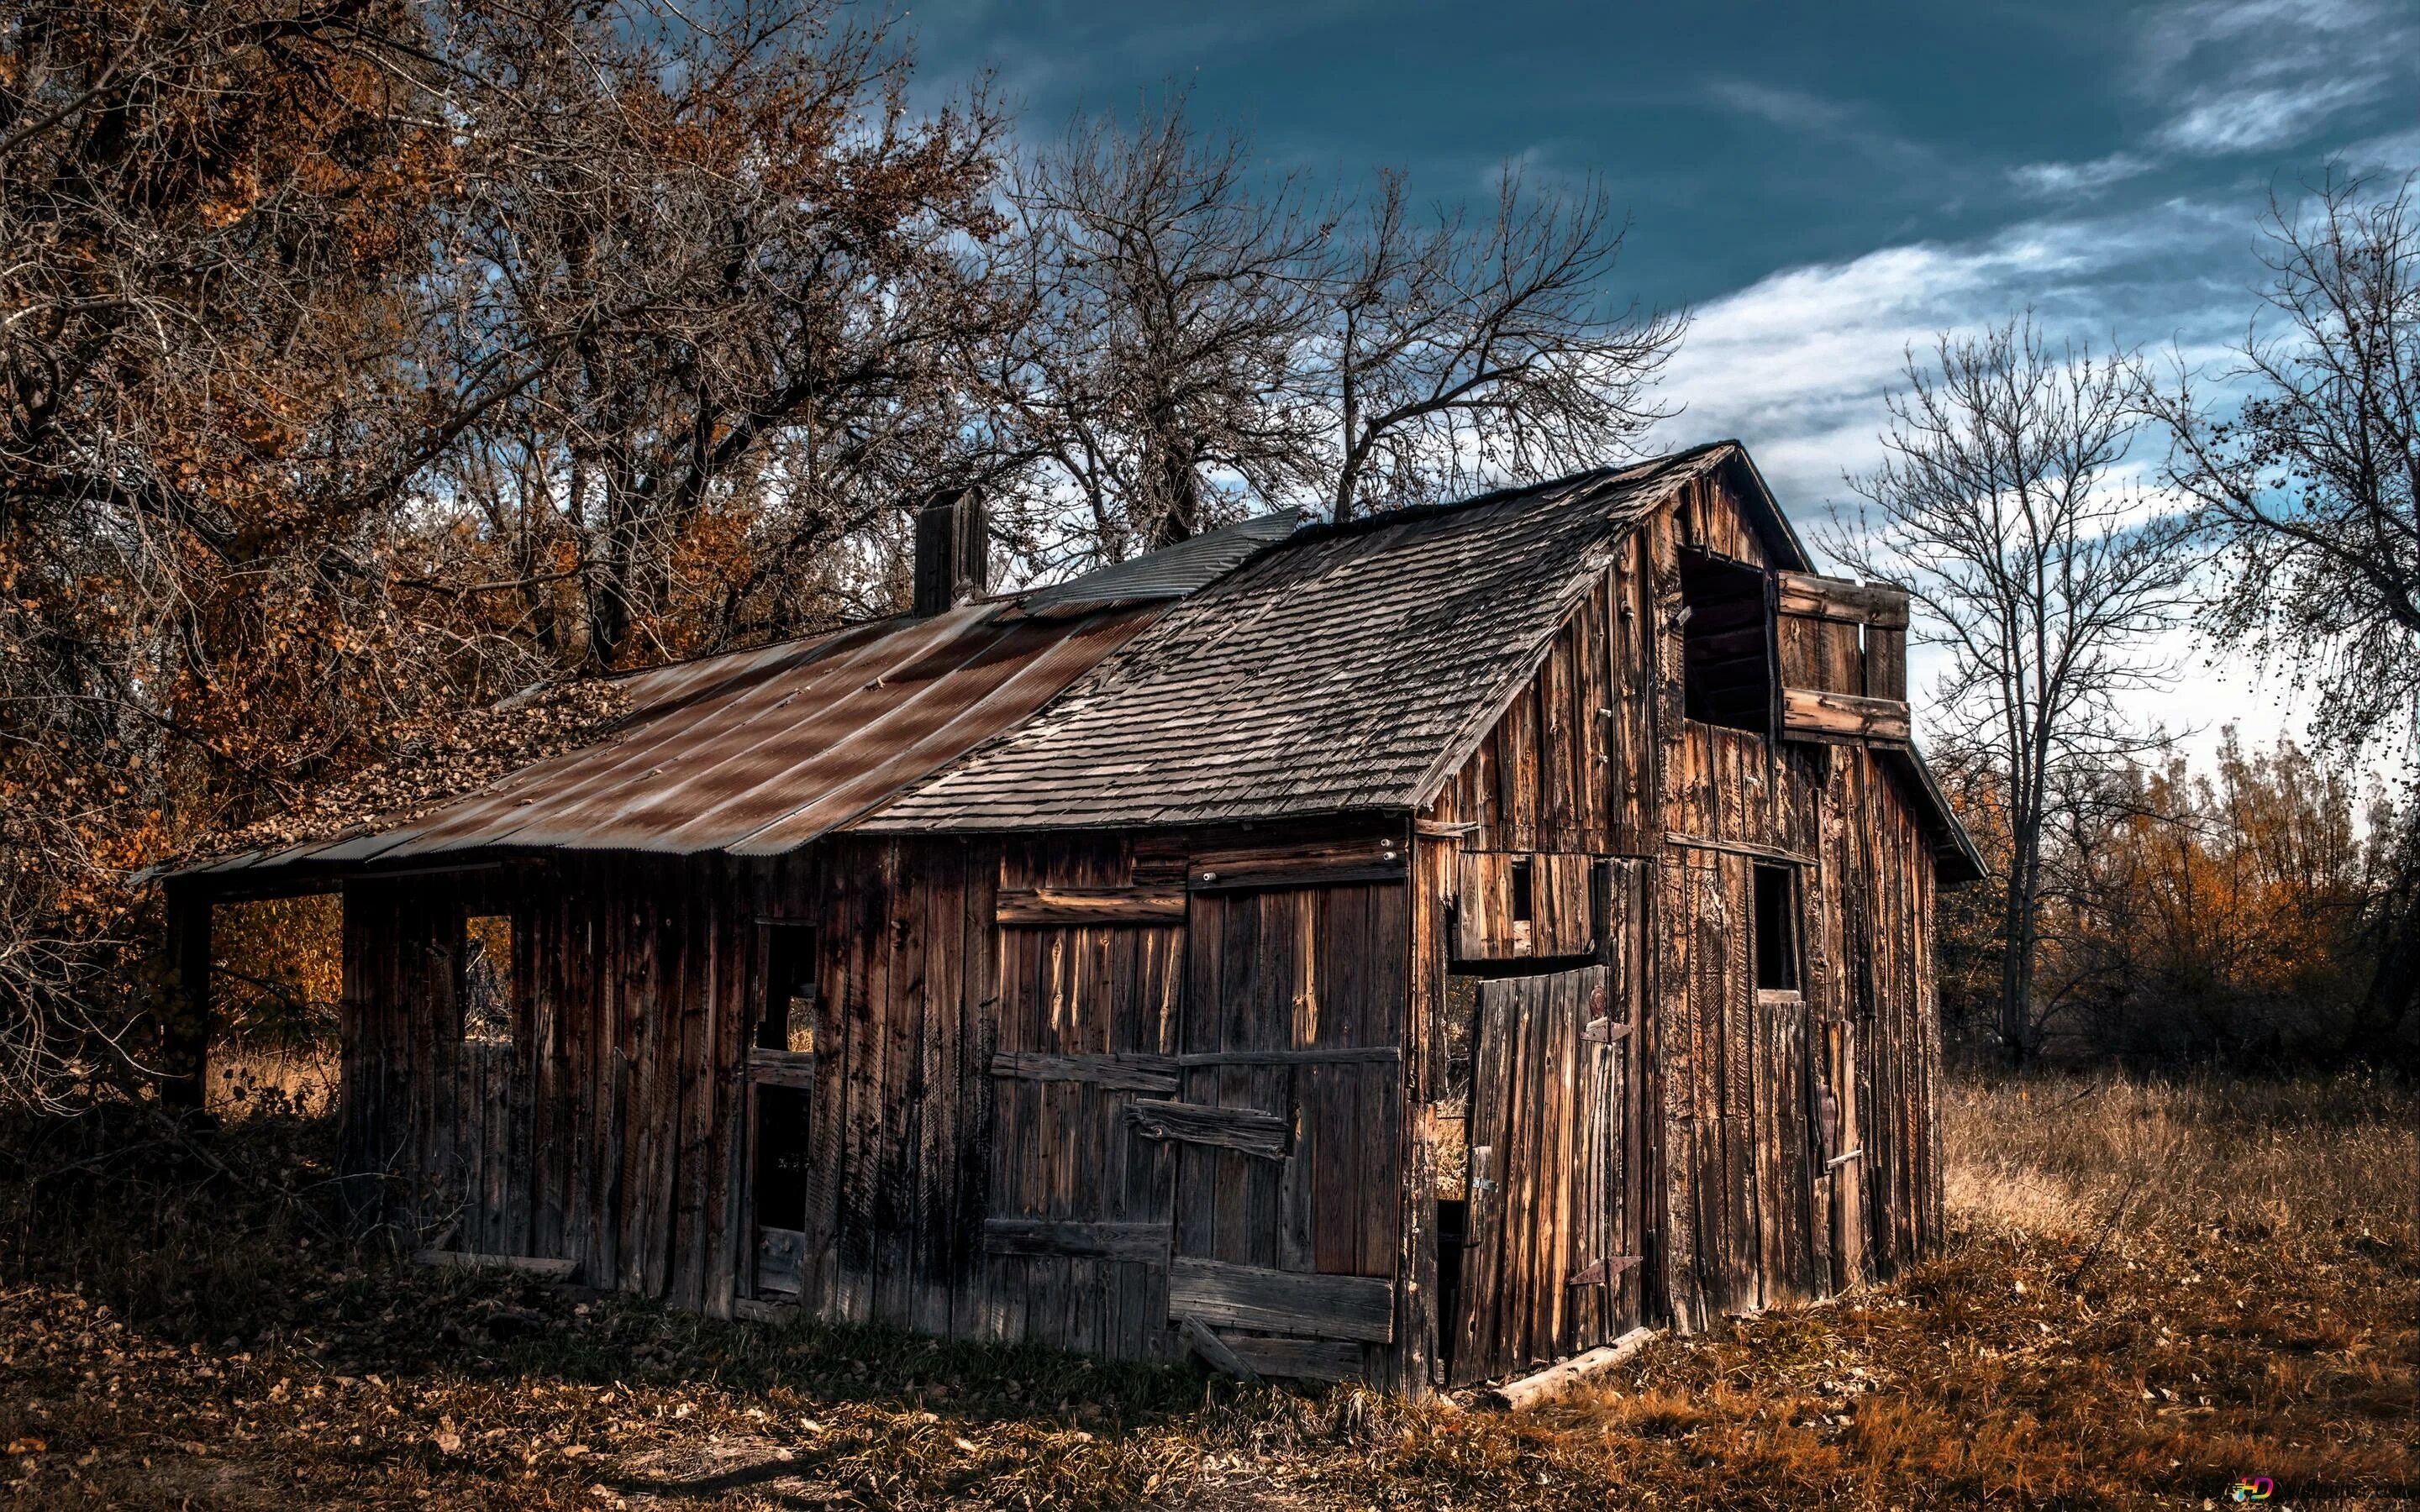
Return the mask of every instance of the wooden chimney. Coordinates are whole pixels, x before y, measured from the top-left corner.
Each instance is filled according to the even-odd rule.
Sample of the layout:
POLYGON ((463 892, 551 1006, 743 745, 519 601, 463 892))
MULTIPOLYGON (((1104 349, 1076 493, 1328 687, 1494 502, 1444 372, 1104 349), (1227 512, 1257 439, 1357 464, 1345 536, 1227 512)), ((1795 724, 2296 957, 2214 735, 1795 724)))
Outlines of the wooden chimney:
POLYGON ((983 494, 975 487, 939 490, 917 509, 912 612, 921 617, 936 615, 982 596, 989 591, 988 538, 983 494))

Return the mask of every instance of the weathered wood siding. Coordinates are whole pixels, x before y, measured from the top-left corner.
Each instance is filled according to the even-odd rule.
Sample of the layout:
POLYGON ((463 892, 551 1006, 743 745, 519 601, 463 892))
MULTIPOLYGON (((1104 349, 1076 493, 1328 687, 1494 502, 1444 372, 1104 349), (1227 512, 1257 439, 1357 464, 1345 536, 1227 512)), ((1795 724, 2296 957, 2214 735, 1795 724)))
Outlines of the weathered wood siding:
POLYGON ((718 1313, 755 1291, 759 1262, 748 1161, 751 1047, 766 991, 768 922, 814 925, 813 1055, 755 1056, 807 1096, 806 1226, 778 1245, 780 1294, 823 1315, 1147 1359, 1181 1354, 1180 1313, 1192 1306, 1244 1356, 1290 1372, 1393 1379, 1406 1252, 1404 1081, 1409 944, 1402 822, 1278 838, 1240 833, 1015 840, 842 839, 783 863, 598 856, 353 887, 348 896, 347 1168, 383 1173, 388 1213, 425 1241, 482 1252, 571 1258, 583 1279, 718 1313), (512 917, 521 1005, 509 1045, 463 1041, 458 995, 465 916, 512 917))
MULTIPOLYGON (((1714 486, 1652 529, 1663 632, 1656 702, 1668 815, 1658 945, 1659 1056, 1666 1169, 1667 1297, 1675 1320, 1697 1327, 1724 1312, 1818 1295, 1894 1272, 1939 1234, 1939 1174, 1931 1115, 1939 1051, 1929 938, 1933 869, 1908 800, 1864 745, 1769 738, 1683 719, 1678 676, 1678 548, 1691 541, 1763 566, 1768 559, 1730 500, 1714 486), (1785 864, 1798 876, 1803 978, 1795 994, 1759 994, 1751 960, 1752 866, 1785 864), (1817 1123, 1834 1043, 1845 1046, 1851 1088, 1831 1089, 1852 1110, 1863 1150, 1834 1165, 1823 1152, 1835 1147, 1817 1123)), ((1822 684, 1850 687, 1852 638, 1839 637, 1822 684)), ((1780 681, 1812 670, 1786 637, 1780 681)))
MULTIPOLYGON (((1469 1126, 1440 1121, 1449 971, 1518 972, 1523 954, 1549 955, 1537 970, 1569 971, 1568 936, 1556 915, 1554 952, 1512 947, 1504 878, 1517 862, 1533 877, 1531 938, 1549 931, 1544 878, 1585 857, 1637 856, 1652 869, 1633 1024, 1640 1058, 1623 1091, 1646 1133, 1636 1227, 1649 1319, 1701 1328, 1723 1313, 1821 1295, 1894 1273, 1941 1234, 1939 1154, 1932 1116, 1939 1051, 1931 947, 1933 864, 1912 803, 1859 739, 1779 738, 1686 718, 1680 564, 1684 548, 1769 569, 1768 551, 1717 476, 1705 478, 1648 524, 1559 633, 1542 666, 1420 819, 1415 989, 1421 1137, 1481 1142, 1482 1124, 1518 1131, 1538 1149, 1586 1137, 1576 1127, 1584 1104, 1552 1049, 1529 1073, 1535 1101, 1517 1111, 1484 1104, 1475 1090, 1469 1126), (1798 900, 1800 982, 1794 991, 1759 992, 1752 953, 1755 867, 1787 868, 1798 900)), ((1496 1319, 1464 1309, 1456 1380, 1547 1357, 1574 1343, 1557 1267, 1520 1258, 1538 1247, 1487 1233, 1462 1284, 1497 1289, 1496 1319)), ((1781 624, 1776 681, 1862 697, 1901 696, 1901 653, 1887 604, 1856 622, 1809 599, 1823 580, 1782 577, 1797 623, 1781 624)), ((1514 1072, 1530 1041, 1488 1046, 1481 1026, 1475 1076, 1514 1072)), ((1524 1191, 1504 1191, 1504 1221, 1533 1224, 1524 1191)), ((1450 1152, 1427 1148, 1412 1158, 1414 1171, 1433 1168, 1450 1152)))
POLYGON ((416 1228, 415 1240, 482 1252, 572 1258, 584 1279, 714 1311, 727 1310, 737 1230, 737 1071, 747 1019, 747 955, 753 924, 745 868, 721 859, 662 860, 604 856, 564 863, 348 885, 345 897, 344 1162, 390 1218, 416 1228), (509 1044, 463 1041, 458 995, 465 917, 485 913, 512 918, 520 1004, 509 1044))

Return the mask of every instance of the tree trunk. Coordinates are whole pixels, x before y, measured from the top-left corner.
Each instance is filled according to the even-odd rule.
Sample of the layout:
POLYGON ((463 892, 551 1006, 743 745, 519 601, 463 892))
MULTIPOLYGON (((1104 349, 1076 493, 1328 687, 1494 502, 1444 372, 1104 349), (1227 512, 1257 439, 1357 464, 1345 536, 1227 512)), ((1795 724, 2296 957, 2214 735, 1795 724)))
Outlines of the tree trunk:
POLYGON ((2410 1072, 2420 1070, 2420 1024, 2412 1023, 2420 1005, 2420 813, 2410 818, 2397 846, 2393 880, 2379 900, 2375 933, 2377 955, 2370 984, 2344 1053, 2350 1058, 2377 1058, 2410 1072))
POLYGON ((2005 904, 1998 1028, 2002 1049, 2011 1068, 2022 1068, 2029 1062, 2035 1050, 2031 1001, 2037 952, 2039 869, 2038 840, 2020 834, 2016 839, 2005 904))

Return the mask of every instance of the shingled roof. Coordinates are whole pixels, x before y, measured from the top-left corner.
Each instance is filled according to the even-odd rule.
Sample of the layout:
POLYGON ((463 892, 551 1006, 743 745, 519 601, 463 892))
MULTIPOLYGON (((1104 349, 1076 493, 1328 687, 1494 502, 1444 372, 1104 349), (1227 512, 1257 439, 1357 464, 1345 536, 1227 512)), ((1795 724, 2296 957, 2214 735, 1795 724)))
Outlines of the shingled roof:
POLYGON ((1744 453, 1728 442, 1634 466, 1596 471, 1447 506, 1392 513, 1352 524, 1302 531, 1185 601, 1038 716, 909 789, 855 827, 880 831, 1044 828, 1184 824, 1411 807, 1493 719, 1508 689, 1525 676, 1624 533, 1690 479, 1744 453))

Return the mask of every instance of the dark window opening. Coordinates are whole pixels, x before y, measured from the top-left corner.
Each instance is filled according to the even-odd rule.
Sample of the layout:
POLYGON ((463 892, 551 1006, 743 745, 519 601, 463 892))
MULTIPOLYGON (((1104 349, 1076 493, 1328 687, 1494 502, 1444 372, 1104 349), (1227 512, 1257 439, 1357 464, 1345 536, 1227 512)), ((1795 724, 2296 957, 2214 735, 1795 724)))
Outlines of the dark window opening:
POLYGON ((1515 859, 1510 865, 1510 905, 1512 920, 1516 923, 1530 923, 1534 918, 1533 865, 1528 859, 1515 859))
POLYGON ((806 1227, 809 1147, 808 1093, 805 1088, 762 1085, 755 1088, 756 1121, 754 1149, 753 1222, 758 1227, 800 1231, 806 1227))
POLYGON ((1680 552, 1685 716, 1701 722, 1762 732, 1769 728, 1774 687, 1764 575, 1755 567, 1685 548, 1680 552))
POLYGON ((768 924, 765 996, 755 1042, 760 1049, 811 1053, 814 1049, 816 935, 813 926, 785 923, 768 924))
POLYGON ((1765 991, 1796 992, 1800 985, 1794 880, 1792 868, 1758 865, 1753 868, 1755 918, 1754 949, 1757 988, 1765 991))
POLYGON ((505 915, 483 915, 465 918, 459 989, 462 1041, 473 1043, 511 1043, 519 1008, 512 919, 505 915))

